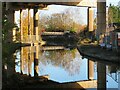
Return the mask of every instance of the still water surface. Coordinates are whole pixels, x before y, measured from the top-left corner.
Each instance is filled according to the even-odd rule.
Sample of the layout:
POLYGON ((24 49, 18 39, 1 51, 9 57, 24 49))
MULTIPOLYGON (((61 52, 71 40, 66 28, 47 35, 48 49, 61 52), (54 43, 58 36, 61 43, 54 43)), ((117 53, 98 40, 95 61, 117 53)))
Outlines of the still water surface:
MULTIPOLYGON (((16 51, 16 57, 17 57, 15 62, 18 64, 15 67, 16 72, 17 72, 29 75, 33 77, 34 77, 34 65, 35 67, 34 59, 36 59, 37 57, 38 62, 36 66, 37 68, 36 70, 38 74, 38 76, 45 75, 49 75, 49 79, 60 83, 69 82, 80 81, 84 80, 88 80, 88 69, 91 69, 89 68, 88 67, 88 59, 84 58, 84 60, 78 51, 77 49, 71 49, 73 50, 65 49, 53 48, 52 49, 47 47, 47 49, 43 49, 43 46, 31 46, 29 47, 21 47, 21 49, 16 51), (55 50, 58 49, 60 50, 55 50)), ((109 74, 113 71, 112 68, 114 66, 106 65, 106 70, 107 68, 106 76, 107 88, 118 88, 118 74, 119 70, 116 70, 116 72, 109 74)), ((93 79, 97 80, 97 62, 94 62, 93 72, 92 72, 94 76, 93 75, 93 79)), ((115 65, 114 68, 116 67, 115 65)))

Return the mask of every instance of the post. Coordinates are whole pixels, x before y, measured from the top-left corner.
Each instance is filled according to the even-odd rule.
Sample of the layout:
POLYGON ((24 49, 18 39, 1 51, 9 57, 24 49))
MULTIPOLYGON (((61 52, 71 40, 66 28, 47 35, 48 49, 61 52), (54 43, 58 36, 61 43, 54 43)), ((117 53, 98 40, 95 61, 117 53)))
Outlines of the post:
MULTIPOLYGON (((0 53, 2 53, 2 2, 0 2, 0 30, 1 28, 0 35, 0 53)), ((0 65, 0 70, 1 68, 0 75, 0 90, 2 90, 2 54, 0 54, 0 60, 1 58, 0 65)))
POLYGON ((23 65, 24 67, 23 59, 24 61, 23 54, 24 54, 23 51, 23 47, 21 47, 21 49, 20 56, 21 54, 20 61, 20 71, 22 75, 23 73, 23 67, 24 69, 23 65))
POLYGON ((89 80, 93 80, 94 78, 94 62, 90 60, 88 60, 88 78, 89 80))
POLYGON ((36 51, 34 53, 34 76, 37 77, 39 72, 38 71, 38 65, 39 53, 39 45, 36 45, 35 48, 36 51))
POLYGON ((23 23, 22 19, 22 15, 23 15, 22 9, 20 9, 20 27, 21 39, 21 44, 23 41, 23 27, 22 23, 23 23))
POLYGON ((120 90, 120 72, 118 72, 118 90, 120 90))
POLYGON ((97 27, 96 34, 98 41, 98 43, 101 43, 103 38, 104 38, 104 34, 106 31, 106 0, 103 1, 105 2, 101 2, 98 0, 97 3, 97 27))
POLYGON ((38 8, 34 7, 33 11, 34 15, 33 13, 34 26, 34 35, 36 35, 35 39, 36 38, 35 40, 37 41, 38 44, 39 41, 39 37, 38 24, 38 8))
POLYGON ((38 75, 37 70, 38 64, 38 60, 35 56, 36 56, 36 53, 34 53, 34 78, 35 77, 39 76, 38 75))
POLYGON ((30 8, 28 8, 28 37, 29 35, 28 39, 31 44, 32 37, 31 39, 31 35, 30 26, 31 25, 30 22, 31 16, 30 18, 31 11, 30 13, 30 8))
MULTIPOLYGON (((8 12, 8 20, 12 27, 14 24, 14 11, 12 6, 10 2, 7 2, 6 5, 6 9, 8 12)), ((12 30, 14 29, 9 30, 9 31, 7 39, 7 42, 12 42, 13 40, 13 31, 12 30)))
POLYGON ((91 33, 93 30, 93 24, 94 20, 93 15, 93 8, 89 7, 88 8, 88 29, 91 33))
POLYGON ((105 90, 106 90, 106 65, 102 63, 99 63, 98 61, 97 66, 97 77, 98 81, 97 82, 97 86, 98 90, 102 90, 100 89, 105 90))

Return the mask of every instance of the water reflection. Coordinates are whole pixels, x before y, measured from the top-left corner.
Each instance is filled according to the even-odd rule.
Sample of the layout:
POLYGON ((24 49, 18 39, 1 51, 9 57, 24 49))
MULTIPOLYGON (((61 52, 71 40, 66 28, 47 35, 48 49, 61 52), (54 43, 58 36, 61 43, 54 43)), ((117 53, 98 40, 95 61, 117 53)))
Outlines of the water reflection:
MULTIPOLYGON (((17 63, 15 67, 16 72, 23 73, 21 74, 26 74, 30 76, 35 77, 43 75, 48 75, 50 80, 52 80, 61 83, 79 81, 92 81, 97 80, 98 83, 95 85, 92 86, 94 86, 93 88, 97 87, 100 88, 118 88, 118 86, 120 87, 119 81, 120 83, 119 76, 120 78, 119 71, 120 71, 119 66, 113 65, 114 64, 107 65, 103 63, 99 62, 95 62, 91 60, 85 59, 87 58, 82 59, 82 57, 78 51, 77 49, 67 50, 65 48, 57 47, 54 46, 54 48, 52 47, 53 48, 46 46, 40 46, 36 45, 36 46, 25 47, 21 47, 21 49, 17 51, 16 52, 17 59, 16 60, 17 63), (48 47, 47 48, 47 49, 44 48, 48 47)), ((90 84, 92 85, 92 83, 90 84)))
POLYGON ((17 65, 16 66, 16 72, 21 72, 19 73, 26 74, 31 76, 35 76, 37 73, 38 75, 39 76, 48 74, 50 77, 50 79, 55 81, 62 82, 76 81, 81 80, 87 80, 87 67, 86 69, 87 63, 87 59, 83 60, 82 59, 82 58, 77 50, 78 49, 70 50, 50 50, 42 50, 39 48, 44 48, 41 46, 33 46, 29 47, 22 47, 19 53, 18 51, 17 54, 22 54, 17 56, 19 57, 17 58, 16 61, 21 60, 19 61, 21 65, 17 65), (20 67, 18 66, 21 66, 21 70, 20 71, 20 67), (22 57, 20 58, 19 58, 20 55, 22 57), (55 73, 58 72, 57 74, 55 73), (85 73, 84 75, 82 74, 85 73), (69 81, 68 79, 69 77, 69 81), (81 72, 83 73, 80 73, 81 72), (82 77, 79 77, 80 76, 82 77))

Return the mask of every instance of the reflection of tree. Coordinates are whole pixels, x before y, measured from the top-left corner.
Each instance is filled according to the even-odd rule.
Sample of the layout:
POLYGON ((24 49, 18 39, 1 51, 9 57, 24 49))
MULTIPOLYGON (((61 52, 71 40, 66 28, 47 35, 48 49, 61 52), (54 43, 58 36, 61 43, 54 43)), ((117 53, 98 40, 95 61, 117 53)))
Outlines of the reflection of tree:
POLYGON ((76 48, 75 50, 68 51, 66 50, 52 51, 47 51, 43 52, 42 56, 40 58, 40 62, 41 62, 45 65, 49 64, 50 63, 54 66, 62 67, 63 68, 68 72, 69 72, 70 75, 73 75, 80 72, 78 72, 80 68, 80 60, 79 62, 76 58, 76 50, 77 52, 76 48))
POLYGON ((111 73, 116 73, 120 68, 120 67, 119 67, 116 65, 108 65, 108 72, 111 73))

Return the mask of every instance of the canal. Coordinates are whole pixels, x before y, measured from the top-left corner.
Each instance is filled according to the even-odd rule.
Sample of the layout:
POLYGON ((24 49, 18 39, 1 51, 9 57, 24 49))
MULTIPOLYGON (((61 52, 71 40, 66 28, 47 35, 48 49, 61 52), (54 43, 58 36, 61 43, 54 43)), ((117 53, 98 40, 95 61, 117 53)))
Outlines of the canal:
MULTIPOLYGON (((15 72, 32 77, 39 76, 47 76, 49 81, 50 80, 51 80, 55 82, 62 83, 66 83, 91 80, 98 80, 98 74, 101 75, 102 79, 104 79, 103 82, 105 79, 106 87, 109 88, 115 88, 117 89, 119 85, 119 81, 118 81, 120 73, 120 67, 117 65, 102 62, 100 68, 105 67, 105 73, 101 74, 97 72, 102 72, 97 70, 101 70, 96 66, 100 63, 99 62, 90 60, 81 56, 77 49, 77 47, 72 49, 66 48, 63 46, 45 46, 35 45, 37 46, 32 46, 22 47, 15 52, 14 55, 16 57, 15 62, 16 63, 14 68, 15 70, 15 72), (105 74, 106 77, 104 77, 104 74, 105 74)), ((102 71, 104 72, 104 70, 102 71)), ((94 86, 93 88, 95 88, 94 86)))

